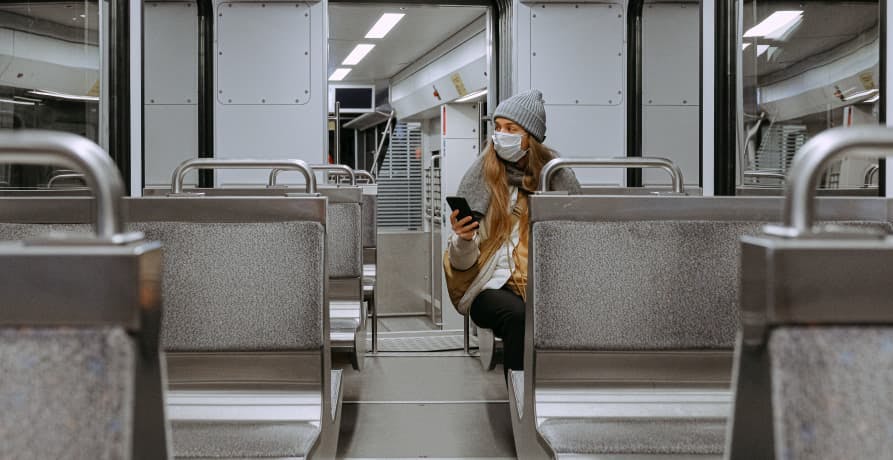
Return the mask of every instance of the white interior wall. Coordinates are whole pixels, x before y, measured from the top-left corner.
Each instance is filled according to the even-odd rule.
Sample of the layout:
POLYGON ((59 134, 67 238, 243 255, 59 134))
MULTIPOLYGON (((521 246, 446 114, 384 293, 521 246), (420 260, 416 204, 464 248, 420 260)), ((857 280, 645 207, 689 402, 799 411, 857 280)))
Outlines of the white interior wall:
MULTIPOLYGON (((893 197, 893 158, 888 157, 886 161, 885 170, 886 187, 885 194, 886 197, 893 197)), ((891 103, 889 93, 882 96, 887 98, 885 118, 887 126, 893 127, 893 103, 891 103)), ((893 72, 886 72, 886 81, 883 82, 883 87, 889 92, 889 88, 893 88, 893 72)), ((886 56, 881 56, 888 63, 893 62, 893 46, 884 46, 886 56)), ((893 24, 893 8, 886 8, 886 24, 893 24)), ((887 36, 883 37, 885 44, 891 44, 891 27, 885 27, 887 36)))
POLYGON ((702 185, 703 196, 711 196, 715 195, 714 170, 715 165, 714 152, 714 125, 715 121, 714 114, 716 107, 714 97, 715 86, 714 82, 715 62, 715 30, 716 0, 701 0, 701 80, 702 84, 701 95, 702 114, 701 119, 702 185))
POLYGON ((392 79, 390 98, 390 104, 396 110, 397 116, 401 121, 426 116, 434 109, 445 103, 450 102, 474 91, 486 88, 489 80, 487 76, 487 36, 482 30, 426 65, 411 72, 401 72, 392 79), (435 87, 438 94, 434 94, 435 87))
MULTIPOLYGON (((672 160, 682 171, 685 182, 688 186, 697 186, 699 178, 699 118, 700 106, 699 65, 699 5, 695 3, 657 3, 644 5, 642 18, 643 82, 643 156, 663 157, 672 160)), ((672 182, 666 172, 649 169, 644 171, 643 180, 644 185, 668 185, 672 182)))
MULTIPOLYGON (((513 94, 531 88, 542 90, 546 105, 547 121, 546 144, 567 158, 615 157, 625 155, 626 99, 624 92, 626 74, 625 3, 522 3, 516 0, 514 20, 513 94)), ((623 170, 576 169, 576 174, 581 183, 619 185, 625 182, 623 170)))
MULTIPOLYGON (((296 158, 311 163, 325 162, 327 156, 326 117, 327 83, 325 74, 327 55, 327 0, 312 3, 284 2, 275 3, 255 1, 241 2, 215 1, 215 77, 215 154, 221 158, 247 157, 267 159, 296 158), (281 43, 288 43, 287 53, 283 53, 281 43)), ((265 185, 268 172, 258 171, 219 171, 216 177, 217 185, 265 185)))
MULTIPOLYGON (((198 113, 197 109, 198 85, 198 19, 195 2, 146 2, 145 7, 144 27, 145 31, 144 59, 146 65, 144 82, 145 88, 145 176, 146 186, 169 186, 173 169, 183 161, 198 157, 198 113)), ((190 172, 184 183, 191 185, 197 184, 197 172, 190 172)))
MULTIPOLYGON (((441 129, 441 177, 442 215, 447 216, 450 212, 450 208, 445 202, 445 198, 456 194, 461 180, 468 168, 475 160, 480 152, 477 129, 479 112, 478 103, 460 103, 442 105, 440 125, 441 129)), ((461 329, 463 325, 463 319, 454 308, 443 307, 443 329, 461 329)), ((448 218, 444 220, 442 231, 441 252, 446 248, 446 238, 452 233, 448 218)), ((442 296, 442 305, 452 305, 448 296, 442 296)), ((447 292, 444 279, 442 292, 447 292)))

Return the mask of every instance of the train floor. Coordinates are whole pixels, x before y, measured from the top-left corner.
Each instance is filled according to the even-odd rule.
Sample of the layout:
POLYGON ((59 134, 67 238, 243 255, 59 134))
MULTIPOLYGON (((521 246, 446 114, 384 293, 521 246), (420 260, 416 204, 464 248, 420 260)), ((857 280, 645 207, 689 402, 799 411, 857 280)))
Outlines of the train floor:
POLYGON ((344 396, 338 457, 348 459, 394 458, 515 458, 505 381, 501 369, 488 372, 482 368, 478 359, 459 352, 427 353, 423 352, 385 353, 367 356, 362 372, 354 371, 347 362, 336 361, 333 366, 344 369, 344 396))

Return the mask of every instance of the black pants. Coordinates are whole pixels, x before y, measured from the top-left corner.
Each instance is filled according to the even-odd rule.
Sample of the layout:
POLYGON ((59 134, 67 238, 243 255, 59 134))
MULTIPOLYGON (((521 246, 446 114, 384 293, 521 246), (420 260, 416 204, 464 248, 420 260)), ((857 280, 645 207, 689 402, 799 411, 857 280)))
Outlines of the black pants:
POLYGON ((525 304, 523 299, 507 287, 498 290, 488 289, 483 291, 476 297, 471 306, 470 311, 471 319, 480 327, 492 329, 495 335, 503 340, 504 354, 504 371, 510 370, 523 370, 523 357, 525 326, 525 304))

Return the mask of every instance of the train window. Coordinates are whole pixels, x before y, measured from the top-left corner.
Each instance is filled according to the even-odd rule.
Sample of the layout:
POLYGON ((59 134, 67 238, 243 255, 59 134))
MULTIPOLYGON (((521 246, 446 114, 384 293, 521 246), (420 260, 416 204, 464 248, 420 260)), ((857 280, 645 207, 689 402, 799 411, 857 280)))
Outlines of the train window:
MULTIPOLYGON (((752 194, 781 189, 795 152, 808 140, 820 132, 832 127, 877 124, 880 95, 879 54, 879 7, 876 1, 848 2, 772 2, 763 0, 744 2, 743 27, 740 32, 742 40, 743 113, 739 113, 739 137, 743 146, 739 160, 739 194, 752 194)), ((832 165, 821 179, 820 193, 877 195, 878 161, 847 158, 832 165)))
MULTIPOLYGON (((0 128, 30 128, 71 132, 99 142, 100 106, 100 89, 99 6, 97 1, 81 0, 65 2, 22 1, 0 3, 0 128)), ((73 185, 80 185, 79 178, 66 171, 51 167, 2 165, 0 169, 0 186, 22 188, 73 185)))

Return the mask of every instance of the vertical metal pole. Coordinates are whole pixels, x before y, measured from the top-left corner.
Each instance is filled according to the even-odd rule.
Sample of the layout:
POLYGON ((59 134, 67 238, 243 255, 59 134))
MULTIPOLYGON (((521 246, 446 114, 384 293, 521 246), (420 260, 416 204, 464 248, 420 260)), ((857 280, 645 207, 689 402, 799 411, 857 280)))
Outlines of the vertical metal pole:
POLYGON ((340 101, 335 101, 335 131, 334 138, 335 136, 334 149, 334 164, 341 164, 340 151, 340 101))

